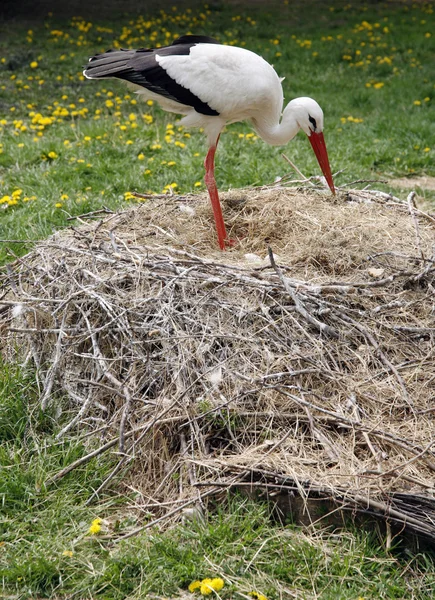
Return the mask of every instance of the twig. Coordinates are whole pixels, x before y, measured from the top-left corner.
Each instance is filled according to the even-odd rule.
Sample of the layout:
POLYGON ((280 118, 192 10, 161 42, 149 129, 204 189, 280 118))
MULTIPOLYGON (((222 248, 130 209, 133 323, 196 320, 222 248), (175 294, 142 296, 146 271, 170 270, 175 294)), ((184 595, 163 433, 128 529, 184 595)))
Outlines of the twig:
POLYGON ((45 411, 48 402, 50 398, 51 391, 55 381, 61 358, 62 352, 62 345, 63 339, 65 334, 63 329, 65 324, 66 318, 66 312, 63 316, 55 348, 53 357, 52 364, 46 376, 44 391, 42 396, 40 399, 41 409, 45 411))
POLYGON ((67 423, 55 437, 56 441, 62 437, 82 418, 83 418, 93 404, 94 398, 92 392, 89 392, 86 399, 81 398, 78 394, 69 388, 67 390, 69 395, 79 401, 82 405, 79 411, 72 420, 67 423))
POLYGON ((177 195, 173 193, 172 188, 170 188, 171 192, 168 194, 145 194, 137 192, 131 192, 131 194, 135 197, 143 199, 166 199, 170 196, 175 200, 184 200, 188 197, 184 195, 177 195))
POLYGON ((314 184, 305 176, 303 174, 293 162, 283 153, 282 152, 282 157, 286 160, 295 171, 302 179, 304 181, 314 186, 314 184))
POLYGON ((95 491, 91 495, 85 503, 85 506, 89 506, 95 498, 97 498, 101 491, 107 487, 110 482, 119 472, 124 465, 127 459, 132 460, 132 458, 125 455, 121 457, 121 458, 117 464, 111 472, 95 491))
POLYGON ((340 338, 339 332, 335 329, 317 319, 307 311, 295 290, 289 285, 275 261, 272 249, 268 247, 269 258, 272 266, 276 272, 283 286, 292 299, 298 312, 302 316, 321 333, 325 333, 327 335, 336 339, 340 338))
POLYGON ((365 338, 375 350, 380 359, 397 380, 402 390, 402 392, 406 402, 415 415, 414 403, 409 394, 403 380, 396 367, 390 361, 382 350, 378 342, 372 333, 366 328, 349 316, 341 312, 339 318, 340 318, 349 323, 362 334, 365 338))
POLYGON ((413 221, 415 232, 416 240, 416 244, 419 254, 424 261, 425 257, 422 250, 421 241, 421 237, 419 228, 419 224, 416 215, 416 209, 415 200, 416 192, 411 190, 407 198, 408 209, 410 214, 413 221))
POLYGON ((372 183, 379 183, 384 184, 388 183, 388 182, 384 180, 372 179, 358 179, 353 181, 341 184, 339 187, 339 189, 344 187, 348 187, 357 184, 365 183, 363 184, 372 183))
MULTIPOLYGON (((177 514, 190 505, 198 502, 198 497, 196 497, 191 499, 160 517, 140 527, 135 529, 124 535, 114 540, 114 543, 118 543, 126 539, 128 539, 147 529, 153 527, 164 520, 177 514)), ((202 502, 205 498, 220 492, 219 487, 215 487, 200 495, 200 499, 202 502)))
MULTIPOLYGON (((102 207, 104 208, 73 216, 67 218, 67 221, 69 221, 77 219, 82 219, 91 218, 107 214, 107 215, 111 215, 116 214, 112 210, 106 207, 102 207)), ((117 213, 120 214, 122 213, 117 213)))

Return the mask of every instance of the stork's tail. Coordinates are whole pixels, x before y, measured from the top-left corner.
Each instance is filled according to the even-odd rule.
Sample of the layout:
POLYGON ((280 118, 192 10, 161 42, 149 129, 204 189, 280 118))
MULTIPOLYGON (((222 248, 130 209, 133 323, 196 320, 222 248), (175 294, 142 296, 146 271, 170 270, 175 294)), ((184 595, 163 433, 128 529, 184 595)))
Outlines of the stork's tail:
POLYGON ((127 65, 136 52, 135 50, 110 50, 104 53, 95 55, 89 59, 89 62, 83 73, 86 78, 91 79, 117 77, 121 77, 131 70, 127 65))

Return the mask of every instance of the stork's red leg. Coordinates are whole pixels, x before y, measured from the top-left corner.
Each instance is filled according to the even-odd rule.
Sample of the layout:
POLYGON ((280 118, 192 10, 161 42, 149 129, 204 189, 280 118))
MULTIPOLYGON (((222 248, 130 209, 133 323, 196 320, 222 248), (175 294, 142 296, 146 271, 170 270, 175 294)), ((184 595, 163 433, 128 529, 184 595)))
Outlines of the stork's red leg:
POLYGON ((208 190, 216 225, 218 240, 221 250, 225 250, 226 246, 227 236, 225 225, 223 218, 218 192, 214 175, 214 158, 219 138, 218 137, 215 145, 210 147, 205 160, 204 164, 206 172, 204 179, 208 190))

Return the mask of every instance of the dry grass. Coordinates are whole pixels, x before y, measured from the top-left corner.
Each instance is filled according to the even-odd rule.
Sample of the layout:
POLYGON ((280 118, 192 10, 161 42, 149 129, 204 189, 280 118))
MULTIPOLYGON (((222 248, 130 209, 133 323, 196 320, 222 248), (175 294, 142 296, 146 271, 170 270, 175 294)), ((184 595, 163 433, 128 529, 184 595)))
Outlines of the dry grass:
MULTIPOLYGON (((122 452, 113 476, 132 460, 136 461, 124 483, 141 492, 141 508, 161 516, 172 514, 222 488, 254 481, 267 489, 333 498, 351 507, 379 514, 435 539, 433 516, 435 357, 434 287, 435 259, 433 247, 435 218, 416 209, 412 203, 369 192, 345 192, 334 200, 319 193, 276 188, 253 191, 241 190, 223 194, 224 214, 235 246, 224 254, 217 250, 208 199, 204 196, 157 198, 134 209, 57 233, 3 273, 3 313, 1 325, 7 333, 9 358, 34 361, 40 378, 42 407, 66 394, 74 415, 57 437, 77 427, 99 430, 98 452, 117 448, 122 452)), ((57 480, 87 458, 58 473, 57 480)))

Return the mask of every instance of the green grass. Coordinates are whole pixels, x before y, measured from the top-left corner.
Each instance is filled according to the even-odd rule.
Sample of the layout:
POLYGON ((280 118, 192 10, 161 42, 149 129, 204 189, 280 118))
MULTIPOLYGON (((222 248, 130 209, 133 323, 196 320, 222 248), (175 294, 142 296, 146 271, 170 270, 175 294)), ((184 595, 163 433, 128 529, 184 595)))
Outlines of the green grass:
MULTIPOLYGON (((90 55, 113 46, 133 47, 163 44, 188 31, 213 35, 225 43, 244 44, 270 61, 282 77, 287 100, 300 95, 314 96, 325 110, 325 135, 333 171, 344 170, 336 179, 337 184, 356 179, 435 176, 435 62, 435 15, 433 3, 384 2, 361 4, 317 3, 314 13, 312 4, 289 2, 274 6, 251 5, 244 11, 217 3, 199 13, 169 10, 165 15, 122 16, 105 21, 49 17, 43 22, 9 21, 0 38, 0 240, 29 240, 0 242, 0 263, 6 263, 30 249, 33 242, 68 224, 67 217, 106 206, 113 208, 129 206, 124 194, 132 190, 162 193, 171 183, 180 193, 204 189, 202 163, 206 147, 203 133, 178 128, 176 116, 163 113, 158 107, 140 103, 117 81, 84 81, 80 71, 90 55)), ((34 375, 18 367, 1 364, 0 369, 0 578, 5 598, 144 598, 148 595, 169 596, 187 588, 193 579, 222 575, 226 582, 221 598, 241 598, 254 589, 272 599, 292 597, 330 599, 433 598, 435 584, 433 559, 426 555, 409 558, 386 552, 369 533, 320 531, 309 536, 297 528, 273 525, 265 507, 240 500, 230 501, 208 515, 205 525, 179 524, 164 533, 154 529, 117 545, 116 539, 142 522, 143 516, 127 507, 134 498, 120 497, 116 479, 95 504, 85 504, 114 466, 111 456, 97 458, 53 485, 45 485, 50 477, 88 451, 89 441, 71 436, 56 442, 55 437, 67 416, 54 411, 40 412, 34 375), (96 516, 104 519, 101 535, 89 536, 89 526, 96 516)), ((217 178, 220 189, 269 183, 288 171, 279 148, 271 148, 255 137, 246 123, 228 126, 217 153, 217 178)), ((306 175, 318 174, 318 166, 305 137, 300 134, 284 150, 306 175)), ((434 201, 434 193, 419 191, 428 202, 434 201)), ((379 189, 394 189, 387 185, 375 184, 379 189)))
POLYGON ((110 470, 112 460, 100 458, 50 486, 45 483, 56 472, 86 452, 83 442, 71 437, 61 443, 54 440, 57 428, 54 417, 37 410, 37 390, 31 377, 22 370, 4 367, 0 380, 0 467, 0 485, 2 504, 0 523, 0 576, 3 598, 95 598, 107 599, 169 597, 187 589, 190 582, 207 577, 222 577, 226 585, 220 593, 223 599, 246 597, 252 590, 264 594, 270 600, 289 597, 290 592, 299 593, 301 598, 341 599, 400 598, 430 599, 435 591, 435 570, 431 559, 422 555, 406 559, 385 551, 371 534, 362 532, 322 530, 308 536, 295 526, 283 526, 273 522, 266 506, 239 498, 228 499, 209 512, 204 522, 192 521, 175 525, 163 533, 155 528, 118 543, 120 537, 138 525, 139 513, 127 509, 127 502, 135 499, 108 492, 94 505, 87 506, 86 501, 110 470), (90 523, 97 517, 102 518, 102 530, 94 536, 89 533, 90 523))
MULTIPOLYGON (((338 185, 354 179, 389 179, 396 176, 435 175, 435 62, 435 16, 433 3, 380 2, 375 4, 317 4, 315 21, 309 4, 291 2, 269 11, 257 7, 238 12, 221 4, 199 13, 175 10, 157 16, 123 17, 108 22, 76 18, 60 21, 55 15, 33 25, 10 21, 0 41, 0 163, 0 207, 2 211, 2 239, 40 239, 68 223, 66 217, 106 205, 115 208, 125 204, 126 191, 161 192, 174 183, 179 193, 203 189, 204 136, 199 132, 183 130, 176 125, 177 117, 141 102, 118 81, 85 81, 81 73, 88 56, 113 46, 135 47, 168 43, 178 35, 189 31, 214 35, 224 43, 241 44, 264 55, 286 79, 283 83, 286 99, 307 94, 317 99, 325 111, 325 134, 333 171, 345 170, 335 178, 338 185)), ((248 124, 233 124, 222 137, 217 158, 217 181, 221 189, 269 183, 289 170, 281 156, 282 148, 271 148, 256 137, 246 137, 251 131, 248 124)), ((304 135, 300 134, 284 149, 306 175, 318 174, 319 168, 304 135)), ((8 248, 20 255, 28 246, 2 244, 0 261, 11 260, 8 248)), ((433 201, 434 193, 425 193, 426 198, 433 201)))

